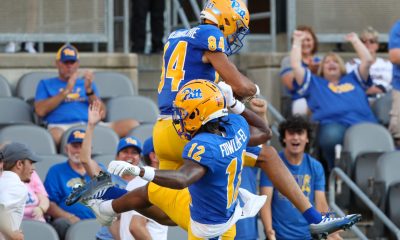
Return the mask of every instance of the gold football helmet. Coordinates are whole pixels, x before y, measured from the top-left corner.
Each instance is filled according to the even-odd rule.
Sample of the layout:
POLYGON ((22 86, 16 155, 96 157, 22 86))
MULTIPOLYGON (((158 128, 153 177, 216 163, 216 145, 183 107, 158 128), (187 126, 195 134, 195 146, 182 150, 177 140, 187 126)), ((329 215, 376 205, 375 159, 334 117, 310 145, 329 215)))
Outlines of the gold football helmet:
POLYGON ((240 0, 209 0, 205 5, 201 13, 200 17, 203 21, 207 19, 218 26, 218 27, 223 33, 226 39, 227 44, 226 49, 226 53, 229 55, 233 54, 239 51, 243 45, 242 41, 244 37, 248 34, 249 30, 249 22, 250 18, 248 10, 245 4, 240 0))
POLYGON ((174 103, 174 109, 173 120, 174 126, 179 136, 184 139, 189 140, 193 137, 195 133, 199 130, 201 126, 214 119, 228 115, 228 111, 226 107, 226 103, 223 92, 220 89, 216 84, 210 81, 209 80, 198 80, 193 80, 184 85, 177 94, 174 103))

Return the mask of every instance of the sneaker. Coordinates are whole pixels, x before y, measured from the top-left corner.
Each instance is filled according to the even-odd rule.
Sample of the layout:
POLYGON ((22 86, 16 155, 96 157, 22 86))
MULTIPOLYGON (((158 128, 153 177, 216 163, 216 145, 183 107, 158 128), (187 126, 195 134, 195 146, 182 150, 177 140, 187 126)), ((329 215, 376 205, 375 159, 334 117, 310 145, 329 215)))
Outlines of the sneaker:
POLYGON ((321 222, 317 224, 310 224, 310 229, 312 237, 318 239, 325 238, 330 234, 339 230, 346 230, 353 226, 353 225, 361 220, 361 214, 352 214, 344 217, 338 218, 332 218, 327 215, 323 218, 321 222))
POLYGON ((32 42, 27 42, 26 41, 24 50, 29 53, 33 53, 31 54, 37 53, 36 49, 34 47, 34 43, 32 42))
POLYGON ((96 217, 96 219, 101 225, 106 226, 110 226, 116 217, 117 216, 109 216, 101 213, 99 207, 102 202, 105 202, 102 200, 96 199, 92 199, 85 202, 86 207, 87 206, 92 210, 96 217))
POLYGON ((5 47, 5 52, 8 53, 14 53, 16 52, 17 44, 14 42, 8 42, 8 43, 5 47))
POLYGON ((95 198, 101 199, 101 196, 105 193, 108 188, 113 186, 111 175, 108 173, 100 172, 99 175, 93 178, 87 183, 83 185, 81 185, 73 189, 69 196, 67 197, 66 202, 65 202, 67 206, 73 205, 75 203, 79 201, 83 203, 95 198))

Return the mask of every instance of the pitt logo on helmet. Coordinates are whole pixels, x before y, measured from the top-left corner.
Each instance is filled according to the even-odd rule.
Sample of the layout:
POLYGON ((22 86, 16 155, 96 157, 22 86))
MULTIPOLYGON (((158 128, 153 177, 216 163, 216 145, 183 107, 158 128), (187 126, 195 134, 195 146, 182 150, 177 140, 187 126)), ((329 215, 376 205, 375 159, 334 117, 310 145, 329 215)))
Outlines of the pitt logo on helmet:
POLYGON ((202 98, 202 93, 201 89, 197 88, 197 89, 186 88, 188 89, 183 89, 185 90, 181 93, 185 95, 185 96, 183 100, 198 99, 202 98))
POLYGON ((239 2, 235 0, 231 0, 231 6, 232 8, 237 14, 243 18, 244 18, 246 14, 246 10, 242 8, 239 2))

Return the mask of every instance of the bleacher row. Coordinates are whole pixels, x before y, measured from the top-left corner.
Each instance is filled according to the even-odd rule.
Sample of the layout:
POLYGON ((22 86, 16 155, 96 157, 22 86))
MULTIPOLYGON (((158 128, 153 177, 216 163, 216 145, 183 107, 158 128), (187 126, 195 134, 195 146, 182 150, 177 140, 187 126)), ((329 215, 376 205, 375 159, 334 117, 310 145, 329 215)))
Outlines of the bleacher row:
MULTIPOLYGON (((341 168, 372 201, 398 226, 400 226, 400 201, 398 200, 400 195, 400 174, 397 173, 400 168, 400 151, 396 151, 393 139, 387 128, 378 124, 366 123, 362 123, 349 128, 346 132, 340 158, 336 159, 335 166, 341 168)), ((353 212, 359 212, 363 213, 364 217, 372 220, 373 224, 367 231, 368 237, 375 238, 387 235, 381 223, 360 199, 352 194, 347 186, 343 185, 337 195, 337 200, 339 205, 353 212)))
MULTIPOLYGON (((4 77, 0 75, 0 109, 3 114, 0 115, 0 144, 10 141, 16 141, 25 143, 34 151, 45 160, 37 164, 37 171, 42 180, 44 181, 48 168, 52 165, 66 160, 65 146, 67 141, 67 137, 73 129, 86 128, 86 125, 78 125, 65 132, 62 138, 59 150, 57 150, 53 140, 49 132, 43 127, 42 123, 33 111, 33 105, 36 88, 40 80, 53 77, 57 74, 53 72, 35 72, 26 74, 18 81, 16 89, 16 96, 13 96, 8 82, 4 77)), ((152 135, 152 129, 158 115, 158 108, 152 99, 135 94, 138 92, 134 87, 132 81, 124 75, 113 72, 94 72, 95 77, 94 80, 103 100, 107 107, 107 112, 105 122, 110 122, 123 119, 135 119, 141 123, 140 126, 132 130, 129 134, 134 136, 143 142, 152 135)), ((95 129, 93 143, 93 158, 106 166, 110 160, 114 159, 119 139, 116 133, 110 128, 99 125, 95 129)))

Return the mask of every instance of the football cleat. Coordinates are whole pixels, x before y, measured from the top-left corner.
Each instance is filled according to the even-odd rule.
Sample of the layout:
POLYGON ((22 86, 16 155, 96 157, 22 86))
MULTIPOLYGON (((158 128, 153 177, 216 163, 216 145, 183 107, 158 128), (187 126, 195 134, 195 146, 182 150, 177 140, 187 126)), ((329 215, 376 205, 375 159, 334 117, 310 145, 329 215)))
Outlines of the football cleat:
POLYGON ((310 224, 310 229, 313 239, 326 239, 328 235, 339 230, 346 230, 352 227, 353 225, 361 220, 361 214, 350 214, 352 215, 347 215, 344 217, 336 218, 332 218, 327 215, 323 218, 321 222, 317 224, 310 224))
POLYGON ((85 204, 89 200, 97 198, 97 199, 101 199, 101 196, 105 193, 107 189, 113 186, 113 185, 110 173, 100 172, 98 176, 96 176, 89 181, 88 183, 74 187, 72 191, 65 201, 66 205, 69 206, 79 201, 85 204))

